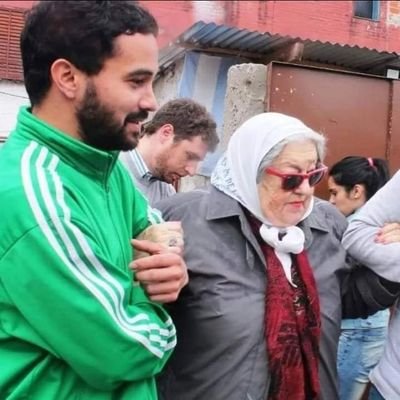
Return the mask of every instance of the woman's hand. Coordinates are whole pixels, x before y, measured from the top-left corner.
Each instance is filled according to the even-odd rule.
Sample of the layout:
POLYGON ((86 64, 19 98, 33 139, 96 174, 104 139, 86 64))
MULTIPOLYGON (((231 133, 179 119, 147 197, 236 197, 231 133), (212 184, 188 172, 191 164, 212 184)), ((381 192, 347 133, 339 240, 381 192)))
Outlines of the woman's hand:
POLYGON ((379 230, 375 239, 375 242, 378 243, 384 244, 388 244, 396 242, 400 242, 400 223, 395 222, 393 223, 388 223, 384 225, 384 227, 379 230))
MULTIPOLYGON (((184 243, 183 236, 183 232, 181 224, 179 221, 170 221, 154 225, 151 225, 147 228, 138 236, 135 239, 140 241, 145 240, 160 244, 164 250, 182 255, 184 243)), ((146 250, 134 245, 135 251, 134 260, 136 260, 150 255, 146 250)))

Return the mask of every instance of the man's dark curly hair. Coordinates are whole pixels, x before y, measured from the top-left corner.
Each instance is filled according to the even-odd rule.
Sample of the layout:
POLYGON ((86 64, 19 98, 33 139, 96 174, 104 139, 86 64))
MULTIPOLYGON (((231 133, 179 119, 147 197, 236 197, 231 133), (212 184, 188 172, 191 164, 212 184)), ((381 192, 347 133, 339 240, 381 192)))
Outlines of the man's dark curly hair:
POLYGON ((55 0, 57 1, 41 1, 27 13, 25 25, 21 34, 20 42, 25 84, 32 106, 39 104, 44 98, 51 85, 50 68, 57 59, 63 58, 69 61, 78 69, 89 75, 95 75, 100 72, 106 59, 113 57, 115 53, 114 42, 115 38, 122 34, 132 35, 136 33, 158 35, 158 26, 153 16, 133 1, 96 1, 90 0, 70 1, 55 0))
POLYGON ((209 151, 215 151, 219 141, 216 129, 216 124, 213 118, 204 106, 190 99, 184 98, 180 98, 165 103, 155 114, 151 121, 147 122, 144 126, 143 131, 143 135, 151 135, 164 125, 171 124, 174 129, 174 142, 178 142, 182 140, 190 140, 195 137, 200 136, 204 142, 208 145, 209 151))

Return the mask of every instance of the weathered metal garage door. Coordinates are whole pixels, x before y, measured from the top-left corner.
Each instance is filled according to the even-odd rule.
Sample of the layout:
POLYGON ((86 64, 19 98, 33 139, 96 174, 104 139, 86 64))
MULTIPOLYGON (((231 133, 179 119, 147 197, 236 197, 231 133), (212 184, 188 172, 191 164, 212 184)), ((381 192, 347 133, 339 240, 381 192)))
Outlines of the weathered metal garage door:
MULTIPOLYGON (((341 158, 348 155, 360 155, 368 157, 380 157, 388 159, 392 173, 400 168, 400 81, 366 75, 344 72, 340 71, 272 62, 268 68, 266 106, 266 110, 281 112, 298 117, 314 129, 325 134, 328 139, 328 151, 325 163, 329 166, 341 158)), ((326 184, 321 184, 316 194, 322 197, 327 197, 326 184)))

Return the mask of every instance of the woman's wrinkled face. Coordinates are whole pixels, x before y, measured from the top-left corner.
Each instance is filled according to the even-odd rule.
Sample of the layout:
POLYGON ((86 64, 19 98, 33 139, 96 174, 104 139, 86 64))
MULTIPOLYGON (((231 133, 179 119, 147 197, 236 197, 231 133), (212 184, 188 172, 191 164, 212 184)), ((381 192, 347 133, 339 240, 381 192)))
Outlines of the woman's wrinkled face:
MULTIPOLYGON (((314 192, 314 188, 310 187, 308 179, 304 179, 300 186, 295 189, 290 191, 286 191, 282 189, 282 178, 264 172, 258 187, 258 191, 260 206, 264 216, 273 225, 279 227, 286 227, 296 225, 301 221, 309 206, 314 192)), ((306 141, 289 143, 285 146, 280 154, 273 162, 271 166, 276 170, 283 173, 308 173, 316 168, 318 157, 316 147, 313 141, 307 139, 306 141)))

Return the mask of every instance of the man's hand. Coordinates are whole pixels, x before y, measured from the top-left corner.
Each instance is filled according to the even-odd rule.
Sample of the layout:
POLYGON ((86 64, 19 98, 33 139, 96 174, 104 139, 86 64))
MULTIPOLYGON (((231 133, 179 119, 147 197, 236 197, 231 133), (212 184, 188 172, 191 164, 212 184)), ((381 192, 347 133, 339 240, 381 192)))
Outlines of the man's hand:
POLYGON ((188 282, 188 275, 186 265, 181 255, 183 249, 179 246, 166 246, 163 244, 156 243, 146 240, 137 240, 133 239, 132 244, 136 251, 147 252, 149 256, 134 260, 129 266, 135 271, 135 279, 143 286, 151 300, 163 303, 173 302, 177 299, 181 290, 188 282))
POLYGON ((388 244, 396 242, 400 242, 400 224, 398 223, 388 223, 384 225, 384 227, 380 229, 375 239, 375 242, 383 244, 388 244))

